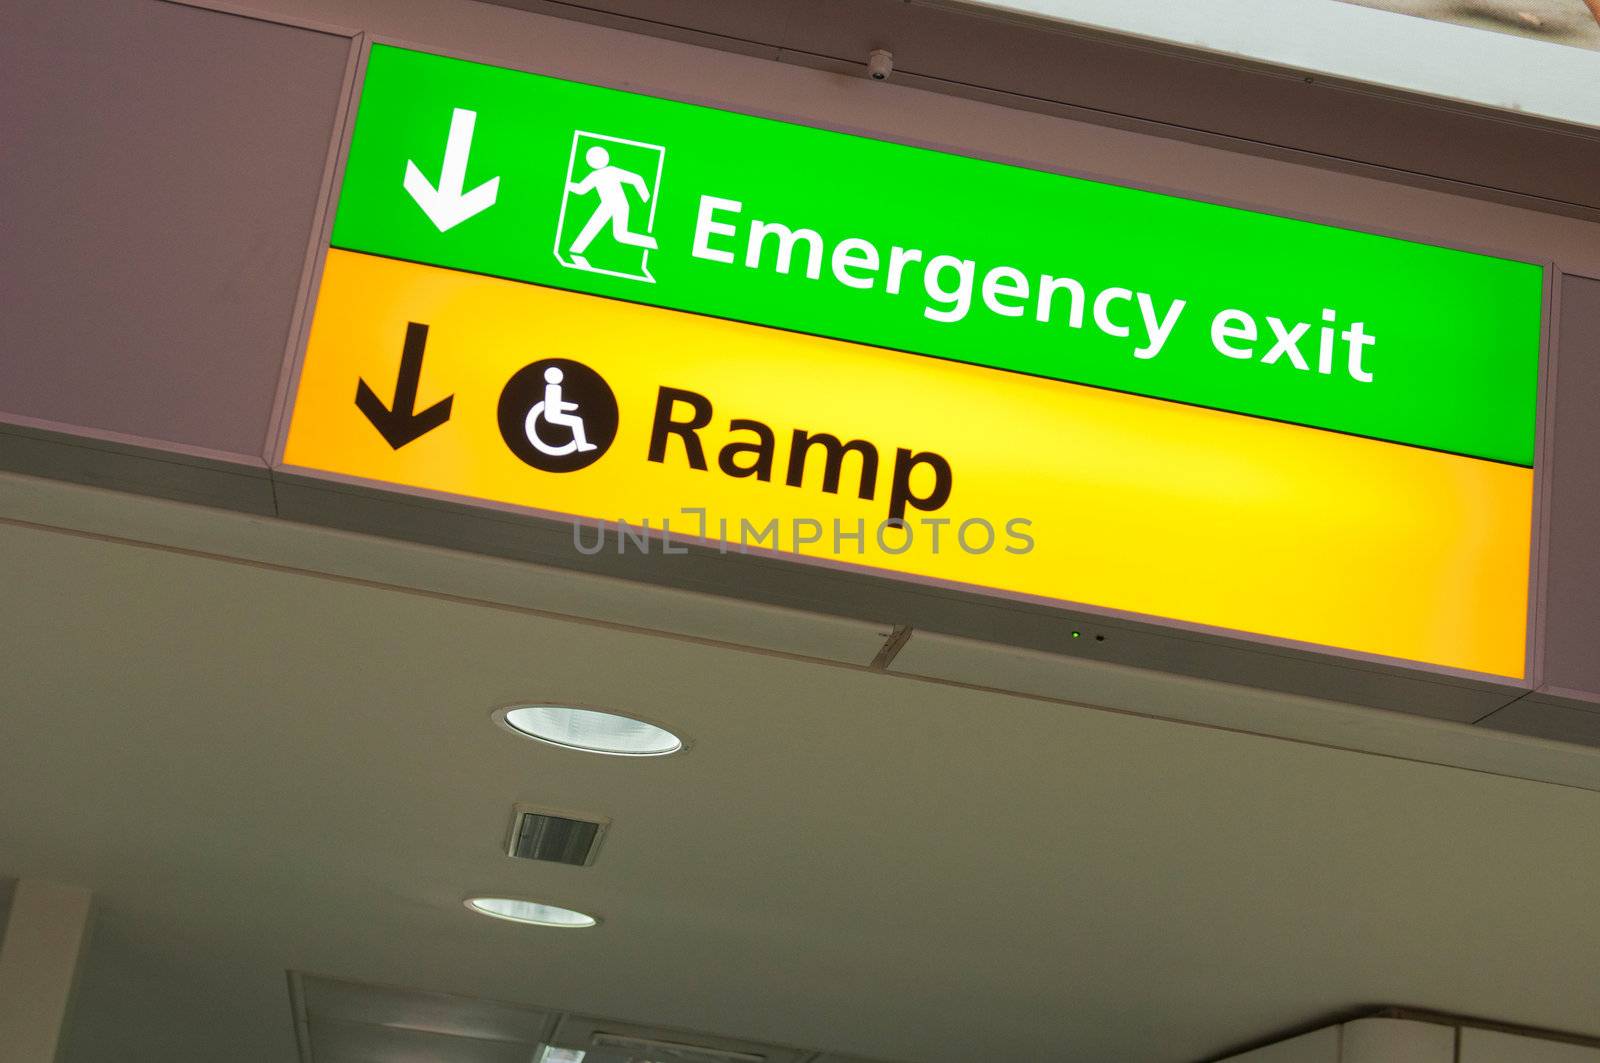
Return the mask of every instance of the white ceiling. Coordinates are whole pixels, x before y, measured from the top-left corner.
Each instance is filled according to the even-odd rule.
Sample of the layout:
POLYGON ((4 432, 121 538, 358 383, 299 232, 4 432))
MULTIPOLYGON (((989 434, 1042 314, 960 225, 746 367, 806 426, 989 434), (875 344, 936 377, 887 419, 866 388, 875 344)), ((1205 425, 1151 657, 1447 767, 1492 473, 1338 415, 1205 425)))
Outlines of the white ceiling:
MULTIPOLYGON (((537 571, 496 563, 521 604, 304 571, 339 556, 411 584, 456 577, 496 596, 477 559, 304 529, 224 516, 206 553, 21 523, 0 522, 4 707, 0 714, 0 877, 39 876, 92 887, 99 912, 63 1060, 72 1063, 130 1059, 284 1061, 297 1058, 286 971, 409 987, 890 1059, 1186 1062, 1371 1005, 1402 1005, 1600 1035, 1599 792, 870 670, 883 629, 682 597, 692 638, 621 620, 631 607, 672 626, 670 595, 570 577, 540 584, 537 571), (694 740, 687 755, 645 761, 592 758, 519 740, 490 722, 492 709, 519 699, 566 699, 660 718, 694 740), (499 852, 516 801, 600 814, 615 822, 592 869, 512 861, 499 852), (592 931, 542 931, 475 918, 459 902, 478 890, 549 900, 603 916, 592 931)), ((56 487, 62 523, 133 527, 189 522, 196 510, 84 489, 56 487)), ((1556 750, 1574 758, 1600 779, 1596 752, 1556 750)), ((1526 739, 1483 735, 1512 749, 1546 748, 1526 739)))
POLYGON ((1362 7, 1325 0, 1206 0, 1179 5, 1161 0, 959 0, 972 5, 1106 29, 1219 53, 1497 108, 1518 115, 1536 115, 1593 126, 1600 125, 1600 58, 1592 53, 1593 32, 1581 1, 1520 0, 1483 3, 1419 3, 1414 0, 1356 0, 1362 7), (1520 28, 1523 35, 1510 36, 1505 25, 1520 28), (1416 15, 1448 20, 1430 22, 1416 15))

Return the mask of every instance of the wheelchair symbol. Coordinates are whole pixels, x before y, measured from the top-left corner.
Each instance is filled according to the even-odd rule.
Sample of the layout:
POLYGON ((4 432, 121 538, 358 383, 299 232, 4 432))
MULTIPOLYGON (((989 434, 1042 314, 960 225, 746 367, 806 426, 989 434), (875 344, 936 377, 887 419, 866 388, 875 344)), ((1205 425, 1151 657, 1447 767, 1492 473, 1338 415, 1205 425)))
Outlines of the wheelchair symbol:
POLYGON ((619 411, 615 394, 602 376, 583 362, 560 358, 547 358, 527 364, 512 375, 502 390, 496 410, 496 425, 508 449, 518 460, 542 472, 565 473, 584 469, 602 458, 615 442, 619 426, 619 411))
POLYGON ((557 457, 596 450, 596 446, 588 441, 583 417, 574 415, 580 404, 564 400, 562 385, 564 374, 560 368, 552 366, 545 369, 543 376, 545 383, 543 399, 531 406, 524 423, 524 432, 530 444, 541 453, 551 457, 557 457), (547 443, 538 432, 540 420, 554 427, 567 429, 571 438, 557 446, 547 443))

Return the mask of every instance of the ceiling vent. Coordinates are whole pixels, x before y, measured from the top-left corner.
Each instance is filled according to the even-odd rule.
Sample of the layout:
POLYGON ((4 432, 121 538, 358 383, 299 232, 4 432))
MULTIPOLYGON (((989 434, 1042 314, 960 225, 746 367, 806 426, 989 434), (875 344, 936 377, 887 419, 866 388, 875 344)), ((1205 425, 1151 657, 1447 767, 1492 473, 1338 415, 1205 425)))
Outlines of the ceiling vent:
POLYGON ((610 1055, 619 1055, 631 1059, 646 1059, 654 1063, 765 1063, 767 1057, 763 1054, 719 1049, 651 1038, 596 1032, 591 1037, 590 1043, 594 1050, 610 1055))
POLYGON ((584 1052, 582 1063, 747 1063, 802 1063, 815 1057, 815 1051, 759 1043, 718 1036, 629 1023, 567 1013, 562 1016, 547 1044, 584 1052))
POLYGON ((609 823, 601 818, 583 818, 520 805, 515 808, 506 851, 511 857, 581 866, 592 865, 600 841, 609 823))

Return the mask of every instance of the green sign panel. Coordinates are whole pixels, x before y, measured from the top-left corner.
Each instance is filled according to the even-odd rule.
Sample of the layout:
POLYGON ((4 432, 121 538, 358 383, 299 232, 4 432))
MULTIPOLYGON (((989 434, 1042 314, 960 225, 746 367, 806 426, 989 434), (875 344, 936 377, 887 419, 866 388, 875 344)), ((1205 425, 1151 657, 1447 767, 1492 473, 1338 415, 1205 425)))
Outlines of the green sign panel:
MULTIPOLYGON (((1535 265, 1279 217, 382 46, 373 46, 332 238, 337 247, 786 329, 1526 466, 1532 466, 1543 293, 1543 270, 1535 265)), ((951 417, 981 418, 982 410, 951 410, 951 417)))

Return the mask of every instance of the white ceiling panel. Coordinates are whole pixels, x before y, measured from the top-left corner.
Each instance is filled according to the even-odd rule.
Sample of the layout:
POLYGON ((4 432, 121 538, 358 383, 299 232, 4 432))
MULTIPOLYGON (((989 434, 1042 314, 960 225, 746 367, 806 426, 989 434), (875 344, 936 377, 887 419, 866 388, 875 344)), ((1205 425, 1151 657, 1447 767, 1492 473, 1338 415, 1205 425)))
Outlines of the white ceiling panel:
POLYGON ((548 1011, 494 1001, 390 987, 383 987, 297 974, 301 1005, 311 1021, 325 1020, 379 1026, 390 1026, 460 1037, 538 1045, 553 1031, 558 1016, 548 1011))
POLYGON ((0 518, 196 552, 218 555, 493 604, 843 662, 867 665, 876 656, 893 625, 835 617, 460 552, 253 517, 249 515, 0 472, 0 518))
MULTIPOLYGON (((1551 740, 1561 736, 1537 733, 1511 734, 1468 726, 1469 720, 1451 722, 1134 668, 917 631, 889 665, 893 672, 1263 735, 1600 790, 1600 750, 1551 740)), ((1487 715, 1495 708, 1493 700, 1480 710, 1487 715)))
POLYGON ((313 1018, 309 1024, 310 1051, 307 1063, 531 1063, 537 1046, 496 1040, 486 1040, 414 1030, 313 1018))
POLYGON ((99 913, 64 1063, 128 1058, 283 1060, 273 1036, 293 1038, 285 970, 456 995, 863 1057, 953 1063, 979 1058, 1185 1063, 1381 1000, 1595 1035, 1600 850, 1582 843, 1600 817, 1600 793, 518 611, 365 583, 7 524, 0 527, 0 642, 8 651, 0 764, 0 876, 40 876, 92 888, 99 913), (644 762, 585 756, 517 739, 489 719, 496 704, 545 695, 633 710, 673 724, 694 740, 688 753, 644 762), (501 853, 507 815, 516 802, 596 811, 615 824, 597 863, 589 869, 512 860, 501 853), (592 911, 604 921, 589 931, 551 931, 481 919, 460 903, 472 892, 525 897, 592 911))

